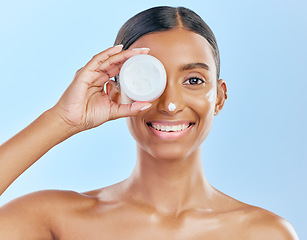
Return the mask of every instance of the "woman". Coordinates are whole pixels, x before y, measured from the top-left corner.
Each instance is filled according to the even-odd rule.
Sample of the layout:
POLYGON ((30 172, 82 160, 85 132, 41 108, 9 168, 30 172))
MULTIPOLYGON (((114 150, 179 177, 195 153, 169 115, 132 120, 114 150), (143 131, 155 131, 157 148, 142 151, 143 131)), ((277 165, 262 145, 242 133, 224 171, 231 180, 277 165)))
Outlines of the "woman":
POLYGON ((54 107, 48 110, 26 128, 0 147, 0 181, 1 193, 24 171, 54 146, 79 132, 96 127, 110 120, 126 116, 129 129, 136 142, 137 152, 136 165, 130 177, 120 183, 104 188, 84 193, 60 191, 42 191, 30 194, 15 200, 2 207, 0 211, 0 239, 149 239, 298 239, 291 225, 279 216, 265 210, 238 201, 218 191, 209 184, 202 169, 201 144, 206 138, 210 130, 213 119, 222 109, 227 95, 226 81, 219 79, 219 53, 215 38, 211 30, 196 13, 184 8, 158 7, 141 12, 126 22, 119 32, 115 45, 93 57, 84 67, 77 72, 71 84, 54 107), (167 73, 167 87, 159 98, 151 102, 132 102, 121 89, 116 77, 123 63, 129 58, 139 54, 149 54, 159 59, 163 64, 167 73), (114 76, 116 81, 110 80, 114 76))

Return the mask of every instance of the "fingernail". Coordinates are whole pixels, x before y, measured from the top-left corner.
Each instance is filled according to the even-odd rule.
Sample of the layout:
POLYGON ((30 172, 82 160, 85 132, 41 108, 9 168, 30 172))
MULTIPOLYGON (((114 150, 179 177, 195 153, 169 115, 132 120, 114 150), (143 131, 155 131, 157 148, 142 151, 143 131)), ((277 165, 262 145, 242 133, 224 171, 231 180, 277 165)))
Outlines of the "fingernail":
POLYGON ((152 106, 152 104, 147 102, 148 103, 140 102, 134 102, 133 104, 132 102, 131 111, 142 111, 146 109, 147 109, 152 106))
POLYGON ((147 105, 146 105, 140 109, 142 111, 146 109, 147 109, 153 105, 150 103, 147 105))
POLYGON ((119 44, 119 45, 114 46, 114 48, 123 48, 123 44, 119 44))
POLYGON ((151 49, 147 48, 135 48, 131 50, 137 50, 139 51, 142 50, 140 51, 145 50, 149 51, 151 49))

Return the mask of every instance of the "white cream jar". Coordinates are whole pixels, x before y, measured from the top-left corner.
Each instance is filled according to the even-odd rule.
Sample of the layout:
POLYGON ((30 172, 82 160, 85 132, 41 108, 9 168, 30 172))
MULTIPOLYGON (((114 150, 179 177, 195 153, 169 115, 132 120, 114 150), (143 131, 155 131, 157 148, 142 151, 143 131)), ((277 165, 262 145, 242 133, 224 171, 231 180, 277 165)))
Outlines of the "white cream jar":
POLYGON ((164 67, 162 63, 156 58, 150 55, 145 54, 141 54, 132 57, 127 60, 123 65, 120 71, 119 75, 120 85, 123 90, 127 96, 133 100, 138 101, 152 101, 158 98, 163 92, 165 88, 166 84, 166 72, 164 67))

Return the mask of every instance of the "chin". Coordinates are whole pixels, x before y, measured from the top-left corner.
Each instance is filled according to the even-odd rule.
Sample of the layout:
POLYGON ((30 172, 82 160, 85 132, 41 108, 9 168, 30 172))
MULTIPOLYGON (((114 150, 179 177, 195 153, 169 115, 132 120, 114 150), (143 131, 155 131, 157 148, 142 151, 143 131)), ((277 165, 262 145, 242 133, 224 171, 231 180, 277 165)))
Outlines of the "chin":
POLYGON ((197 149, 192 149, 191 146, 182 147, 182 145, 168 144, 165 144, 161 145, 153 145, 144 147, 140 146, 141 149, 152 158, 156 159, 160 161, 167 161, 171 162, 176 161, 183 161, 193 154, 196 150, 197 149))

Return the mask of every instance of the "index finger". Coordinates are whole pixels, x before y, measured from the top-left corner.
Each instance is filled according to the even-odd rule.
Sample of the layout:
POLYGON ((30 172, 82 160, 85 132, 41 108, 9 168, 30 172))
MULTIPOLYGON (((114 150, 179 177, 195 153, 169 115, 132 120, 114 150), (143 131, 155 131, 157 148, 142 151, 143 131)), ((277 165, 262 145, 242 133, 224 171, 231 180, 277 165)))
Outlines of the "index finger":
POLYGON ((106 73, 111 77, 112 77, 118 74, 123 63, 128 59, 133 56, 140 54, 146 54, 148 53, 150 49, 148 48, 137 48, 133 49, 129 49, 122 52, 114 55, 110 57, 100 64, 98 68, 94 71, 98 72, 102 72, 106 73))
POLYGON ((87 70, 94 71, 99 67, 101 63, 105 61, 110 57, 122 51, 123 45, 116 45, 118 46, 111 47, 106 50, 101 52, 97 54, 83 67, 87 69, 87 70))

